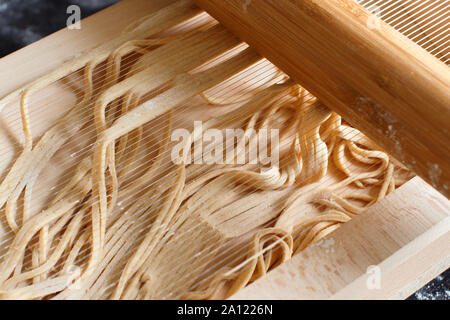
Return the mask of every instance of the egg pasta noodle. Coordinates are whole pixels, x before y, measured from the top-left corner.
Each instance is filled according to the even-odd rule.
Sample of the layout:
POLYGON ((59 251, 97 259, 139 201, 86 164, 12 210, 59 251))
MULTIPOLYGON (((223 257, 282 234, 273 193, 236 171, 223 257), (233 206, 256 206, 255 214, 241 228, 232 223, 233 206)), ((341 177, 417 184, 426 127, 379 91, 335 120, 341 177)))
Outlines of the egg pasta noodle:
MULTIPOLYGON (((181 1, 130 25, 116 38, 72 60, 2 99, 0 109, 11 103, 20 113, 24 142, 0 180, 0 219, 5 231, 1 234, 0 277, 0 299, 220 299, 227 298, 312 244, 320 240, 392 192, 412 177, 408 170, 280 71, 199 10, 181 1), (245 138, 237 140, 232 150, 225 147, 222 164, 198 164, 186 161, 187 152, 180 163, 173 163, 170 156, 174 143, 170 137, 175 128, 191 128, 194 120, 203 120, 203 130, 240 129, 245 138), (41 133, 35 135, 34 130, 45 113, 36 97, 43 97, 48 87, 64 85, 77 101, 41 133), (279 165, 254 164, 246 147, 256 142, 258 132, 265 129, 279 129, 279 145, 266 148, 279 148, 279 165), (56 172, 57 167, 63 172, 54 185, 45 182, 56 172), (245 164, 236 164, 236 159, 243 156, 247 160, 245 164), (43 203, 42 209, 34 205, 38 200, 43 203)), ((215 142, 205 143, 200 155, 193 146, 203 138, 193 130, 185 144, 191 158, 205 157, 216 148, 215 142)), ((62 104, 54 96, 46 103, 62 104)))

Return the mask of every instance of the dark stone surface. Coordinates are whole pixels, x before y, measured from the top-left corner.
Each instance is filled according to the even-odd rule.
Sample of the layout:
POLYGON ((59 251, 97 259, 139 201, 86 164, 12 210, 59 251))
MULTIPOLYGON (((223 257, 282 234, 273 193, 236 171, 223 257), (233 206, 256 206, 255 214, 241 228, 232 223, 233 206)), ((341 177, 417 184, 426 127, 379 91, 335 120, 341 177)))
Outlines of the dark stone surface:
MULTIPOLYGON (((106 7, 119 1, 120 0, 0 0, 0 58, 46 36, 65 27, 68 16, 66 12, 68 6, 73 4, 81 6, 82 19, 106 7)), ((409 298, 409 299, 430 300, 450 300, 450 269, 445 272, 409 298)))
POLYGON ((450 300, 450 269, 448 269, 435 279, 427 284, 421 289, 415 293, 415 294, 408 298, 410 300, 450 300))
POLYGON ((82 19, 112 4, 118 2, 118 0, 0 0, 0 58, 46 36, 65 27, 68 16, 66 12, 69 5, 79 5, 81 9, 82 19))

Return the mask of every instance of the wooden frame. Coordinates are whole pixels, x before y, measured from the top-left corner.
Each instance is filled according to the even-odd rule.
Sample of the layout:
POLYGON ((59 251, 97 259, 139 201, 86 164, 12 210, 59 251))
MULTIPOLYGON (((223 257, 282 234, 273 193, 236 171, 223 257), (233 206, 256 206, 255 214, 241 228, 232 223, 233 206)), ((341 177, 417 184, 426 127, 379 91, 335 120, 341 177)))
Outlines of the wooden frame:
MULTIPOLYGON (((385 199, 329 236, 322 245, 312 246, 286 263, 232 297, 234 299, 259 299, 274 298, 278 299, 363 298, 405 298, 441 272, 450 266, 450 205, 449 201, 419 178, 414 178, 385 199), (372 265, 377 265, 381 272, 381 287, 377 290, 369 290, 366 285, 367 276, 366 269, 372 265)), ((70 59, 113 38, 128 24, 163 7, 175 0, 144 1, 140 0, 124 0, 124 1, 82 21, 82 30, 62 30, 0 60, 0 97, 12 91, 70 59)))

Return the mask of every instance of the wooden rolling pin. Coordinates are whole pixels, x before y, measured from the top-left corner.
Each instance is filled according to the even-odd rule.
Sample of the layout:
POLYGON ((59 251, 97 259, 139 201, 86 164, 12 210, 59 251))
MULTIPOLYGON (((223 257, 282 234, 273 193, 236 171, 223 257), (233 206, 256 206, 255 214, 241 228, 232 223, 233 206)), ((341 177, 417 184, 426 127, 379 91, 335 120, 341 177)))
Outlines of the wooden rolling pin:
POLYGON ((332 109, 340 114, 351 124, 376 142, 389 153, 427 181, 448 198, 450 197, 450 72, 448 67, 416 44, 382 21, 373 29, 373 16, 353 0, 195 0, 195 3, 210 14, 332 109))

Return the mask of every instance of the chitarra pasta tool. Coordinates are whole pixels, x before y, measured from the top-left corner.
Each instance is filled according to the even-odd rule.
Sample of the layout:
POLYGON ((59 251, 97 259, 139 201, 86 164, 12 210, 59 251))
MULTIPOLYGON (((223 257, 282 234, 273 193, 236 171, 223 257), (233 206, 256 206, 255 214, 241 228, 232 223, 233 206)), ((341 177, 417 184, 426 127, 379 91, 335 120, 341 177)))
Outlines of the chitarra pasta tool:
POLYGON ((450 54, 450 1, 442 0, 296 0, 125 0, 81 22, 81 29, 67 28, 0 60, 0 285, 1 299, 252 299, 405 298, 450 266, 450 179, 450 54))

